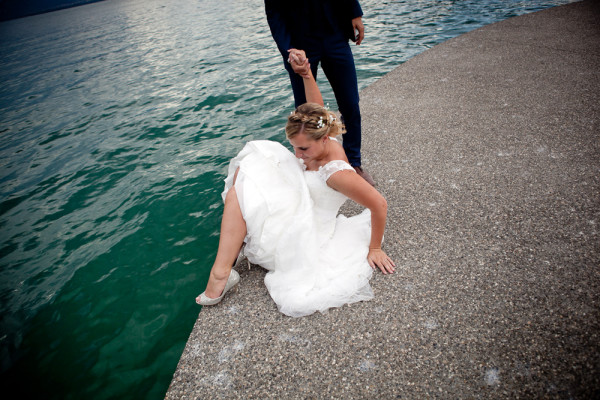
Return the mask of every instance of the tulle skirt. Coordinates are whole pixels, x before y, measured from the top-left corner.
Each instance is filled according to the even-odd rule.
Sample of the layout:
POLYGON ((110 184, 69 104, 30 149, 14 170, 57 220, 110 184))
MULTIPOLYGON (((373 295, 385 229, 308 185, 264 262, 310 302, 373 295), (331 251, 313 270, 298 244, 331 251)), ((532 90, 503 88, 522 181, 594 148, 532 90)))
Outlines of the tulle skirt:
POLYGON ((317 213, 313 212, 314 205, 306 181, 303 166, 296 157, 281 144, 269 141, 254 141, 246 144, 243 150, 230 162, 223 199, 232 185, 235 172, 239 168, 235 186, 240 206, 247 228, 245 254, 253 264, 257 264, 268 270, 265 280, 266 287, 281 312, 292 317, 304 316, 319 311, 373 298, 373 292, 368 282, 373 272, 367 261, 367 257, 371 231, 369 210, 348 218, 342 215, 334 216, 337 210, 333 210, 333 219, 324 223, 334 225, 323 238, 323 221, 316 221, 317 213))

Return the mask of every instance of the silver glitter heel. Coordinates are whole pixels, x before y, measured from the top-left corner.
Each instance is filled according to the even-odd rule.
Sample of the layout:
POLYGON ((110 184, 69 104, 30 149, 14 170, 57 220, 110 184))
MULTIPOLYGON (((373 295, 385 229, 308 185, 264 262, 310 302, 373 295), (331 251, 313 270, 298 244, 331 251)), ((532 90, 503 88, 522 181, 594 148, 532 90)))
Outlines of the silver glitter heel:
POLYGON ((196 303, 200 305, 206 306, 215 305, 219 303, 223 298, 227 292, 240 282, 240 277, 238 273, 233 269, 232 269, 229 276, 224 289, 221 295, 217 298, 210 298, 205 295, 205 292, 201 293, 196 299, 196 303))

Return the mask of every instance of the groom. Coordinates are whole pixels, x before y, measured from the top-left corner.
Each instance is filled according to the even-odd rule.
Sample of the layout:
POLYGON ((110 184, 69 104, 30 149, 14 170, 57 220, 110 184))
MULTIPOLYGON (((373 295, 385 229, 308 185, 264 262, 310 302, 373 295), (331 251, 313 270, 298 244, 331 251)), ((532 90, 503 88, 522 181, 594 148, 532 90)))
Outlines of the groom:
POLYGON ((358 174, 375 187, 373 179, 361 166, 361 120, 356 72, 353 58, 348 39, 354 40, 358 46, 364 38, 363 14, 358 0, 265 0, 265 10, 272 35, 284 60, 285 67, 289 74, 294 96, 296 107, 306 102, 303 78, 294 71, 289 62, 289 49, 302 49, 306 54, 314 77, 316 78, 319 62, 331 85, 347 132, 343 137, 343 145, 347 158, 358 174))

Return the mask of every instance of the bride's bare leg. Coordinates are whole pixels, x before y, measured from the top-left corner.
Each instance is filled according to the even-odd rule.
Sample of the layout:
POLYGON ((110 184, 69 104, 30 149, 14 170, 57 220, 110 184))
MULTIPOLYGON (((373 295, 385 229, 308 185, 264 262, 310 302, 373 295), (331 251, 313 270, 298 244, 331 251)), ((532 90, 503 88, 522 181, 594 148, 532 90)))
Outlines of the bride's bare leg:
POLYGON ((204 294, 210 298, 216 298, 220 296, 224 289, 232 267, 241 249, 247 231, 245 221, 243 218, 235 189, 233 185, 226 195, 224 209, 222 218, 219 245, 217 254, 212 268, 207 286, 204 294))

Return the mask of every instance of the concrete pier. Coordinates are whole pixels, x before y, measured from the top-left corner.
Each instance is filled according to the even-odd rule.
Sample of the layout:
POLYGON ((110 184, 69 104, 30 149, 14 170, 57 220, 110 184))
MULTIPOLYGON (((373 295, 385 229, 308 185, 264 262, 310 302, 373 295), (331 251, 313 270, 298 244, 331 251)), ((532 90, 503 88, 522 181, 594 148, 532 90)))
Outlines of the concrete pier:
MULTIPOLYGON (((397 273, 388 277, 376 272, 371 282, 376 296, 374 300, 295 319, 279 313, 263 284, 264 272, 260 267, 240 268, 241 283, 220 305, 202 309, 165 397, 169 399, 286 399, 561 398, 590 399, 600 397, 600 2, 588 0, 525 15, 487 26, 445 42, 406 62, 361 92, 364 130, 364 166, 371 172, 390 207, 384 249, 397 261, 397 273)), ((354 213, 357 207, 347 206, 345 212, 354 213)))

